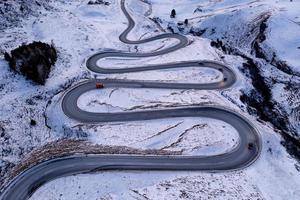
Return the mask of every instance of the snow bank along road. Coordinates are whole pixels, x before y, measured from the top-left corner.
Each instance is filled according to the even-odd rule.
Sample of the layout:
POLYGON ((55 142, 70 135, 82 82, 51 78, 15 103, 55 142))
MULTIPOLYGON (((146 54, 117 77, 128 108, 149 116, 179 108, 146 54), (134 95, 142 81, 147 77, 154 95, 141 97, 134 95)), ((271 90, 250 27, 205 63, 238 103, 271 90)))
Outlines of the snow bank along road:
POLYGON ((182 35, 172 34, 164 34, 138 41, 131 41, 127 39, 127 35, 133 28, 135 24, 125 7, 125 0, 121 0, 121 7, 129 22, 128 28, 120 35, 120 40, 126 43, 133 44, 139 44, 166 38, 175 38, 180 42, 175 45, 164 50, 148 53, 101 52, 91 57, 87 62, 87 66, 91 71, 104 74, 117 73, 123 73, 175 68, 192 67, 207 67, 215 69, 223 73, 224 78, 221 82, 202 84, 167 83, 110 79, 85 81, 70 89, 65 95, 62 102, 62 108, 64 113, 71 118, 86 123, 147 120, 180 117, 206 117, 221 120, 233 126, 238 132, 240 138, 239 143, 236 147, 229 152, 220 155, 208 156, 157 156, 125 155, 76 155, 49 160, 41 163, 25 171, 14 179, 2 193, 0 199, 11 200, 17 200, 28 199, 35 190, 45 183, 56 178, 68 175, 86 172, 91 172, 99 170, 110 170, 114 169, 123 170, 202 170, 213 171, 232 170, 245 167, 252 163, 258 156, 261 148, 261 144, 259 134, 250 122, 240 115, 225 108, 212 106, 190 107, 160 110, 129 112, 105 113, 94 113, 85 111, 80 109, 77 104, 77 99, 85 92, 95 89, 96 82, 104 83, 104 87, 139 88, 180 89, 221 89, 231 87, 235 82, 236 78, 234 72, 229 68, 221 64, 209 61, 187 62, 118 69, 105 69, 97 66, 97 61, 102 58, 109 57, 144 57, 161 55, 184 47, 188 45, 188 39, 182 35))

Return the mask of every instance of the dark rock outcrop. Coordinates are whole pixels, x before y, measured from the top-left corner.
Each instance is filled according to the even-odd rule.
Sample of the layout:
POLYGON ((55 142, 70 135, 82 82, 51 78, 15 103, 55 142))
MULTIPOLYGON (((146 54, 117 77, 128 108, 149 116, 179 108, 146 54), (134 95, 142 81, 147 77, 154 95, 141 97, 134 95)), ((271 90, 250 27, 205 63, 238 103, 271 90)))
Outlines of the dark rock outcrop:
POLYGON ((40 42, 34 42, 27 45, 23 45, 11 51, 11 53, 5 53, 5 58, 9 63, 10 68, 19 73, 23 74, 28 78, 38 83, 43 85, 48 77, 51 70, 51 66, 56 62, 57 58, 57 54, 56 50, 53 45, 48 44, 40 42))
POLYGON ((176 13, 175 9, 172 9, 170 16, 171 18, 175 18, 176 17, 176 13))
POLYGON ((88 3, 88 5, 98 5, 96 4, 100 5, 102 4, 105 5, 110 5, 110 2, 109 2, 102 0, 90 0, 88 3))

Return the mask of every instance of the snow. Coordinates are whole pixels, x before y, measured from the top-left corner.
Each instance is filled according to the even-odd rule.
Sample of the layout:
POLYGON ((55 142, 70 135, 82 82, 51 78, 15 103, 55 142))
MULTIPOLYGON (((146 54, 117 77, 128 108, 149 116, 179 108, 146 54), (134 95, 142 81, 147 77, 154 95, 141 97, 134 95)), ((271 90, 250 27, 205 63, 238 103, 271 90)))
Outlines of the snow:
MULTIPOLYGON (((195 1, 191 0, 187 2, 175 1, 171 8, 168 0, 163 3, 153 0, 154 5, 151 17, 159 17, 160 25, 165 29, 171 27, 175 32, 179 32, 179 27, 184 28, 180 32, 186 34, 199 34, 204 38, 208 38, 212 40, 221 40, 225 46, 234 50, 234 54, 239 55, 243 55, 254 60, 258 65, 260 72, 265 79, 272 92, 272 101, 280 111, 280 113, 285 113, 290 129, 287 134, 299 139, 299 94, 299 84, 300 80, 299 75, 299 56, 300 52, 299 47, 299 36, 300 32, 299 19, 299 1, 276 1, 272 0, 254 1, 247 0, 243 1, 233 1, 229 0, 219 1, 195 1), (276 89, 272 89, 277 85, 282 83, 286 84, 282 92, 286 94, 284 100, 275 98, 279 95, 275 94, 276 89), (266 26, 263 35, 260 35, 259 40, 263 40, 259 43, 260 50, 254 48, 255 41, 262 30, 260 24, 265 20, 266 26), (176 19, 170 19, 169 14, 172 8, 176 8, 177 14, 176 19), (189 26, 177 26, 177 22, 183 21, 185 18, 189 19, 189 26), (192 8, 199 8, 194 12, 192 8), (255 55, 259 53, 264 55, 255 55)), ((242 90, 246 93, 252 88, 245 86, 242 90)))
POLYGON ((102 125, 101 127, 93 126, 83 127, 82 130, 90 134, 90 138, 94 143, 113 145, 121 145, 125 142, 128 146, 141 149, 159 149, 177 151, 182 151, 183 154, 190 155, 214 155, 227 152, 236 146, 239 140, 237 132, 230 126, 221 121, 202 118, 201 119, 191 118, 177 118, 175 119, 165 119, 163 125, 161 124, 161 120, 153 120, 145 122, 135 122, 129 123, 102 125))
POLYGON ((300 19, 297 18, 300 17, 300 15, 298 12, 298 16, 286 16, 286 13, 279 13, 271 18, 269 22, 268 34, 267 38, 266 43, 270 48, 274 49, 274 52, 278 55, 280 60, 286 61, 288 66, 291 66, 293 70, 300 74, 300 63, 299 65, 300 49, 297 47, 300 47, 299 34, 300 36, 300 19), (282 31, 287 30, 289 31, 282 31))
POLYGON ((49 183, 48 187, 52 189, 52 192, 43 188, 38 191, 31 199, 37 200, 41 197, 51 196, 52 199, 81 199, 85 200, 92 199, 129 199, 202 199, 207 199, 211 198, 216 199, 262 199, 257 188, 249 183, 243 172, 236 172, 221 174, 210 174, 191 172, 167 172, 163 173, 159 172, 142 172, 138 171, 126 172, 118 172, 118 171, 112 174, 106 172, 95 174, 96 178, 92 180, 90 180, 89 176, 83 175, 76 177, 69 177, 65 179, 61 179, 55 182, 49 183), (65 190, 72 191, 69 193, 64 193, 65 190), (62 188, 57 185, 66 185, 62 188), (223 182, 224 178, 228 181, 223 182))
POLYGON ((128 79, 136 80, 153 81, 167 82, 178 83, 207 83, 218 82, 222 80, 223 78, 223 74, 219 71, 208 68, 191 67, 187 67, 185 68, 169 69, 153 71, 149 71, 130 73, 130 76, 129 74, 115 75, 105 76, 111 78, 128 79), (177 74, 181 74, 180 78, 177 74))
MULTIPOLYGON (((31 198, 33 200, 42 198, 43 199, 141 199, 145 198, 154 199, 183 199, 185 198, 198 199, 202 198, 207 199, 211 198, 216 199, 296 199, 300 193, 298 182, 300 174, 294 168, 294 163, 284 150, 282 146, 279 146, 279 136, 274 135, 272 128, 267 125, 255 124, 259 129, 263 142, 263 148, 261 156, 256 162, 246 169, 231 172, 217 173, 195 172, 179 172, 169 171, 163 172, 155 171, 151 172, 147 171, 115 171, 101 172, 94 174, 86 174, 66 177, 55 180, 48 183, 37 191, 31 198)), ((117 141, 119 139, 114 137, 117 141)), ((124 142, 130 142, 125 140, 124 142)))
MULTIPOLYGON (((214 24, 220 25, 215 29, 216 34, 205 33, 205 38, 188 36, 192 43, 183 49, 161 56, 139 59, 110 58, 98 62, 102 67, 126 67, 159 64, 170 62, 198 60, 212 60, 221 62, 232 68, 237 75, 238 81, 233 87, 222 91, 171 90, 143 89, 119 89, 113 88, 88 92, 80 97, 78 104, 82 109, 97 112, 112 112, 170 108, 180 106, 221 105, 234 110, 251 120, 259 130, 263 143, 263 149, 260 158, 248 168, 231 172, 213 173, 203 172, 111 171, 65 177, 54 180, 41 187, 31 198, 32 200, 79 199, 207 199, 297 199, 300 195, 299 185, 300 175, 296 168, 297 162, 286 153, 284 147, 280 145, 281 138, 270 124, 260 121, 246 113, 246 107, 239 99, 241 94, 240 90, 253 88, 250 82, 240 70, 244 61, 241 57, 228 55, 210 46, 211 39, 227 36, 229 41, 248 53, 251 48, 244 37, 251 27, 240 27, 241 24, 251 24, 257 15, 267 11, 272 13, 267 32, 266 49, 273 48, 278 54, 279 58, 288 62, 295 70, 299 70, 299 41, 297 37, 299 33, 299 2, 230 0, 219 1, 179 0, 151 0, 152 10, 150 17, 158 17, 162 20, 161 27, 166 28, 168 24, 189 19, 189 27, 194 26, 198 28, 212 28, 214 24), (169 18, 171 8, 176 8, 177 16, 174 20, 169 18), (193 12, 199 7, 202 11, 193 12)), ((59 51, 59 58, 45 86, 38 86, 9 70, 6 62, 0 59, 0 99, 0 126, 5 129, 5 136, 0 138, 0 166, 10 163, 17 164, 34 149, 61 138, 80 138, 96 144, 111 145, 122 145, 144 149, 155 148, 175 151, 180 149, 184 155, 211 155, 227 152, 237 144, 238 138, 236 131, 229 125, 221 121, 204 118, 181 118, 149 121, 145 122, 116 123, 85 125, 69 119, 62 112, 60 104, 64 94, 69 87, 95 75, 85 68, 85 60, 96 52, 110 49, 134 52, 146 52, 172 45, 175 41, 157 41, 137 47, 121 43, 117 37, 127 27, 127 21, 120 9, 119 1, 111 0, 110 6, 98 5, 88 5, 86 0, 54 1, 50 4, 56 10, 42 10, 40 15, 23 20, 22 25, 2 30, 0 40, 1 50, 9 51, 22 43, 37 40, 50 43, 52 40, 59 51), (30 118, 37 121, 37 126, 30 126, 30 118), (78 135, 78 130, 85 134, 78 135)), ((209 69, 189 68, 152 71, 126 74, 97 75, 98 78, 114 78, 136 80, 201 83, 218 81, 222 79, 220 72, 209 69)), ((147 5, 137 0, 127 0, 129 9, 137 25, 128 37, 133 40, 160 34, 160 30, 154 23, 143 16, 149 9, 147 5)), ((290 92, 285 89, 284 84, 275 84, 272 89, 274 98, 292 112, 284 96, 290 92)), ((264 70, 265 75, 284 80, 291 77, 266 64, 264 70)))

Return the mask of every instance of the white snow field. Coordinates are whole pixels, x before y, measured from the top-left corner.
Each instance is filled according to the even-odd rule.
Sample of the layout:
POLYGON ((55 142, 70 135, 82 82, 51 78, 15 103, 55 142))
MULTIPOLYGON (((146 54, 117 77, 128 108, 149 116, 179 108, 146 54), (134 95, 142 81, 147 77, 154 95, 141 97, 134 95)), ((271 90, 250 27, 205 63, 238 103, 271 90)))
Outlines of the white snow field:
MULTIPOLYGON (((251 121, 257 127, 262 139, 262 151, 260 157, 251 166, 240 170, 216 173, 201 172, 147 171, 106 171, 89 174, 83 174, 56 179, 42 186, 32 195, 31 200, 84 200, 137 199, 141 200, 198 199, 291 199, 300 199, 300 169, 299 162, 291 156, 281 144, 282 138, 276 127, 247 112, 247 106, 240 99, 242 92, 253 88, 251 79, 243 71, 244 60, 240 55, 228 54, 211 46, 211 40, 224 37, 228 43, 245 53, 251 54, 251 46, 248 42, 252 36, 246 37, 256 18, 262 13, 270 13, 266 39, 261 46, 271 61, 274 51, 277 59, 286 61, 294 72, 300 72, 299 60, 300 52, 300 2, 262 0, 258 1, 242 0, 185 0, 148 0, 152 7, 140 0, 127 0, 126 5, 137 24, 128 37, 135 40, 161 34, 172 26, 177 32, 186 33, 191 43, 187 47, 165 55, 140 59, 109 58, 99 62, 100 66, 120 68, 184 61, 209 60, 221 62, 233 69, 238 79, 234 86, 225 90, 201 91, 189 90, 129 89, 112 88, 88 92, 79 98, 78 105, 84 110, 96 112, 114 112, 169 108, 182 106, 215 105, 224 106, 241 114, 251 121), (192 26, 199 29, 207 29, 202 38, 188 33, 192 26), (182 31, 176 30, 178 22, 188 18, 190 24, 182 31), (170 19, 170 10, 176 8, 177 15, 175 19, 170 19), (148 18, 158 17, 161 21, 158 25, 148 18)), ((88 5, 88 0, 80 0, 66 1, 49 1, 48 9, 40 8, 39 13, 23 18, 19 25, 0 30, 0 138, 0 183, 6 180, 13 167, 30 156, 30 152, 48 143, 62 139, 79 139, 95 144, 115 146, 126 146, 141 149, 155 149, 179 151, 184 155, 213 155, 227 152, 238 144, 238 136, 233 127, 221 121, 205 118, 186 118, 86 125, 70 119, 63 114, 60 103, 65 92, 69 87, 89 78, 110 78, 157 81, 178 83, 185 82, 193 83, 216 82, 223 78, 221 73, 215 70, 194 68, 107 75, 95 75, 86 68, 85 63, 87 58, 97 52, 110 49, 131 52, 151 52, 175 44, 172 40, 162 40, 137 46, 124 44, 119 41, 119 35, 127 26, 127 21, 120 8, 120 0, 108 0, 111 5, 88 5), (35 40, 50 43, 54 43, 59 52, 59 58, 45 86, 39 86, 10 70, 7 62, 2 59, 1 52, 8 51, 24 43, 28 43, 35 40), (34 126, 30 125, 31 118, 38 123, 34 126)), ((263 76, 283 81, 276 82, 271 89, 273 99, 280 104, 285 112, 293 113, 298 104, 289 104, 286 99, 290 92, 285 87, 286 81, 292 77, 297 81, 299 76, 288 74, 273 68, 269 62, 262 70, 263 76)), ((290 115, 290 123, 299 132, 298 114, 290 115)))

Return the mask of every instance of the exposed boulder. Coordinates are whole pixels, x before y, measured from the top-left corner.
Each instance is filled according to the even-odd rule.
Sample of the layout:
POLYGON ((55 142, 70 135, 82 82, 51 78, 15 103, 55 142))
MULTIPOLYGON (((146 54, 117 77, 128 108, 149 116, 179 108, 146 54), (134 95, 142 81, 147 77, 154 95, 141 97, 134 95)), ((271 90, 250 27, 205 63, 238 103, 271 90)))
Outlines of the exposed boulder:
POLYGON ((170 16, 171 18, 175 18, 176 16, 176 10, 174 9, 172 9, 170 16))
POLYGON ((184 22, 185 25, 187 26, 189 23, 188 19, 185 19, 184 22))
POLYGON ((28 78, 40 84, 44 85, 47 78, 51 70, 51 66, 56 62, 57 58, 57 54, 56 50, 53 45, 48 44, 40 42, 34 42, 27 45, 23 45, 11 51, 11 53, 5 53, 5 58, 9 63, 10 68, 19 73, 23 74, 28 78))
POLYGON ((1 125, 0 128, 0 138, 5 136, 5 130, 1 125))

